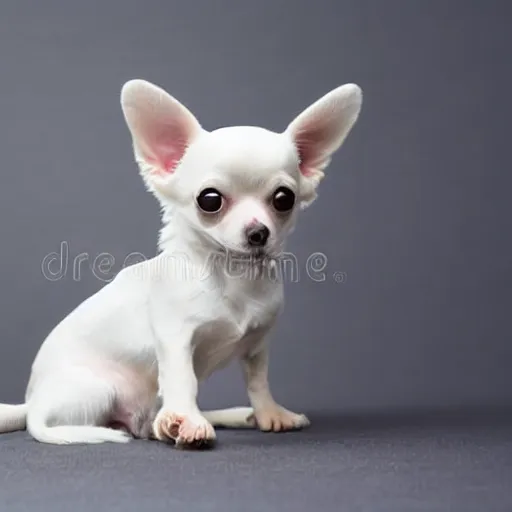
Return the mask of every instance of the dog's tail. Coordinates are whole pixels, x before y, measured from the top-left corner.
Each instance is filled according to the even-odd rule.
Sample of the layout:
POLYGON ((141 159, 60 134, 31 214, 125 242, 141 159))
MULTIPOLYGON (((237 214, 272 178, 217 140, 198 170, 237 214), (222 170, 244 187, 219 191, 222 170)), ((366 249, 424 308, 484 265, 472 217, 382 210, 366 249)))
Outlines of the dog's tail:
POLYGON ((14 405, 6 404, 0 404, 0 433, 6 433, 26 429, 27 404, 14 405))
POLYGON ((215 427, 240 429, 245 428, 254 428, 256 424, 253 413, 253 409, 249 407, 236 407, 220 410, 206 411, 202 412, 203 416, 215 427))
MULTIPOLYGON (((206 411, 201 414, 215 427, 226 428, 254 428, 256 424, 253 414, 253 409, 250 407, 236 407, 227 409, 206 411)), ((16 405, 6 404, 0 404, 0 434, 26 429, 27 404, 20 404, 16 405)))

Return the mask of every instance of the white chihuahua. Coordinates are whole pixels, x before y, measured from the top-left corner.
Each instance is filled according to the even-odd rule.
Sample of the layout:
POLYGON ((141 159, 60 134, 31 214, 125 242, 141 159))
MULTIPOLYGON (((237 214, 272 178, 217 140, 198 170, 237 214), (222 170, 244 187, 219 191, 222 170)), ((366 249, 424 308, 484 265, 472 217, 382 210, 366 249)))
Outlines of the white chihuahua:
POLYGON ((163 223, 159 243, 161 251, 157 257, 123 269, 113 281, 81 304, 52 331, 42 345, 32 367, 24 405, 0 405, 0 433, 26 428, 37 441, 55 444, 125 442, 133 438, 154 438, 186 446, 210 445, 215 439, 214 426, 239 428, 254 427, 273 432, 303 428, 309 424, 308 419, 275 403, 268 384, 268 334, 283 304, 283 280, 272 278, 267 271, 283 250, 285 240, 295 224, 298 210, 310 204, 316 197, 316 188, 334 151, 339 148, 358 117, 362 100, 361 88, 350 83, 333 90, 301 113, 282 134, 255 127, 232 127, 206 132, 187 108, 157 86, 141 80, 131 80, 123 86, 120 102, 133 140, 134 154, 147 188, 159 199, 163 209, 163 223), (237 357, 242 363, 251 407, 204 412, 197 405, 198 382, 237 357), (229 271, 226 257, 248 258, 251 276, 229 271))

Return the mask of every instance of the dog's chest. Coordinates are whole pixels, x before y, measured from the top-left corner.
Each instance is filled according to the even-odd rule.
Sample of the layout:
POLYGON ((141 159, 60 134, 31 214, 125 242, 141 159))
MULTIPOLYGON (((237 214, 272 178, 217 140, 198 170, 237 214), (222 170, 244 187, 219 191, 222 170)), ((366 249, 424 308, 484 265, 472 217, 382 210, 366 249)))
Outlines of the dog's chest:
POLYGON ((280 289, 262 285, 258 286, 239 287, 227 285, 212 308, 212 318, 201 326, 196 333, 195 340, 195 367, 199 376, 206 377, 214 370, 225 365, 235 357, 239 357, 251 350, 255 343, 259 342, 262 335, 273 323, 281 305, 280 289))

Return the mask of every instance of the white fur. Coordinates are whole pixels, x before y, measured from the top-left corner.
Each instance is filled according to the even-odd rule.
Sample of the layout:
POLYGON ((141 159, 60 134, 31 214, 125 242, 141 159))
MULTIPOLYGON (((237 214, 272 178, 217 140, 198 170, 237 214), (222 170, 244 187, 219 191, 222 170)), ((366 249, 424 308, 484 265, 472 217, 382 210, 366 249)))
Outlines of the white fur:
POLYGON ((299 115, 282 134, 255 127, 233 127, 207 132, 184 106, 161 89, 143 80, 133 80, 124 85, 120 100, 133 141, 134 153, 146 186, 159 200, 163 210, 163 226, 160 236, 160 254, 153 259, 124 269, 112 282, 86 300, 57 325, 44 342, 34 362, 23 406, 0 405, 0 432, 25 428, 39 441, 58 444, 113 442, 127 442, 131 437, 169 439, 184 444, 211 442, 215 436, 213 426, 262 428, 275 431, 306 427, 307 417, 286 410, 274 401, 268 383, 268 334, 283 304, 283 283, 269 278, 262 260, 238 261, 233 268, 251 270, 250 276, 226 270, 226 257, 254 255, 246 245, 246 227, 257 221, 271 230, 264 254, 269 257, 278 255, 295 223, 298 210, 316 198, 316 187, 333 152, 340 146, 356 120, 361 104, 361 90, 351 83, 333 90, 299 115), (242 363, 251 407, 209 412, 200 411, 196 402, 198 382, 237 357, 242 363), (219 215, 204 215, 196 205, 196 196, 206 187, 215 187, 227 199, 219 215), (279 215, 268 200, 279 186, 286 186, 296 194, 296 205, 289 214, 279 215))

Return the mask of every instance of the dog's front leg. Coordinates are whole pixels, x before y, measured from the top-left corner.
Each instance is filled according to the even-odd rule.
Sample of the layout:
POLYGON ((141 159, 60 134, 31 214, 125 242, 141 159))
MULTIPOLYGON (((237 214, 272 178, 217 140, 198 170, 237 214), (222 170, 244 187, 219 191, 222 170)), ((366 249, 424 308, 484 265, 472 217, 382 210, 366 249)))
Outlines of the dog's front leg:
POLYGON ((163 441, 174 440, 177 445, 199 446, 212 444, 215 439, 215 432, 212 426, 203 416, 199 410, 197 403, 198 383, 194 370, 193 359, 192 335, 185 336, 183 332, 173 337, 167 336, 168 342, 160 343, 157 351, 159 370, 159 385, 162 402, 162 406, 153 423, 153 433, 156 438, 163 441))
POLYGON ((309 425, 309 421, 305 415, 292 412, 277 404, 272 395, 268 380, 268 347, 266 341, 258 347, 257 351, 245 356, 242 361, 249 399, 254 411, 254 418, 260 430, 277 432, 289 430, 294 430, 303 428, 309 425))

